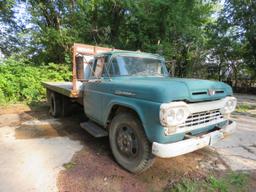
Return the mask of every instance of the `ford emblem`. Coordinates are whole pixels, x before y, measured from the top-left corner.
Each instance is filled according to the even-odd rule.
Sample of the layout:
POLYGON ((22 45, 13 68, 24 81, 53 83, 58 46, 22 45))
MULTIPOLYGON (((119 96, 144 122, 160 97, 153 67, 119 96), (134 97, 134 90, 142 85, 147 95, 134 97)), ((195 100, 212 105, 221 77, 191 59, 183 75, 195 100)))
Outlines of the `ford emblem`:
POLYGON ((208 89, 208 95, 212 96, 216 94, 215 93, 216 91, 212 89, 208 89))

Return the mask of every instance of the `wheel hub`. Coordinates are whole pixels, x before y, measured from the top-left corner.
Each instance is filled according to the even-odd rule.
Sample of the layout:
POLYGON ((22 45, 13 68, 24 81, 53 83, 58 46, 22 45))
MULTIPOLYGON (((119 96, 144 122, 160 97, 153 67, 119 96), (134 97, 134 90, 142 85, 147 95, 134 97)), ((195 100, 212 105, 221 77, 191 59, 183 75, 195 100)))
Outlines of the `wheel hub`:
POLYGON ((121 127, 119 131, 117 137, 117 144, 119 149, 122 154, 128 157, 133 157, 137 155, 138 148, 138 144, 137 139, 135 135, 133 130, 131 128, 127 127, 121 127))

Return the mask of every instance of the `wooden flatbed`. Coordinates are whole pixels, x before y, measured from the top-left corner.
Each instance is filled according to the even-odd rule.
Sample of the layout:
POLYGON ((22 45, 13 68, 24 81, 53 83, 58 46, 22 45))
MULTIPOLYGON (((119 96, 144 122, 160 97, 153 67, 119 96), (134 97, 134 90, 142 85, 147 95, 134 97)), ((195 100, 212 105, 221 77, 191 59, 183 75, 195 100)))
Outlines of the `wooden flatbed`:
POLYGON ((49 90, 56 92, 62 95, 64 95, 70 98, 76 99, 78 98, 82 98, 83 90, 82 92, 83 83, 79 82, 77 82, 77 85, 76 94, 73 93, 73 86, 72 82, 42 82, 43 86, 49 90))

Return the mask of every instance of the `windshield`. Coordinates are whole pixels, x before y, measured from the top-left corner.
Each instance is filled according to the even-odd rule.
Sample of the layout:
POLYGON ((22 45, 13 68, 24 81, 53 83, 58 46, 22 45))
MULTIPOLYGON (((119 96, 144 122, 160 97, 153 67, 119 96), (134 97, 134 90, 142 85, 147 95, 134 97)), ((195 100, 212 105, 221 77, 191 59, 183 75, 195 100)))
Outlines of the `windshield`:
POLYGON ((141 57, 127 56, 115 56, 112 60, 108 68, 109 75, 112 76, 163 76, 167 74, 167 71, 164 64, 163 60, 158 59, 141 57))

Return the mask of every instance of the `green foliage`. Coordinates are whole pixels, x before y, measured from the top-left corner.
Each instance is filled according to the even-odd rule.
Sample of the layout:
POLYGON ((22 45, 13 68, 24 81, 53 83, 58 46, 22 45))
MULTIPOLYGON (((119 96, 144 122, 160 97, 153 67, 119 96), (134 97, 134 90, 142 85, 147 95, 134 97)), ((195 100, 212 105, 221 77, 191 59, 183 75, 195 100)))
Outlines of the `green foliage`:
POLYGON ((249 112, 251 110, 256 110, 256 106, 255 105, 243 104, 238 104, 237 109, 236 107, 236 112, 243 113, 249 112))
POLYGON ((211 15, 213 12, 214 5, 211 1, 207 2, 182 0, 175 1, 163 0, 141 0, 137 1, 129 0, 94 0, 86 1, 82 0, 76 1, 55 1, 29 0, 29 11, 32 16, 32 22, 36 30, 32 30, 33 41, 32 42, 37 54, 33 54, 34 61, 43 62, 64 62, 70 60, 66 57, 70 52, 70 48, 73 42, 77 42, 90 44, 94 44, 131 50, 141 50, 155 53, 159 53, 165 56, 167 60, 176 60, 177 67, 176 71, 176 75, 181 76, 191 76, 200 68, 206 54, 201 54, 205 48, 207 40, 204 27, 211 22, 211 15))
POLYGON ((204 191, 211 192, 217 192, 215 191, 222 192, 230 192, 228 191, 239 192, 248 191, 248 175, 243 173, 240 173, 232 172, 222 177, 218 178, 211 176, 204 180, 200 180, 184 179, 180 182, 175 185, 170 189, 167 191, 174 192, 206 192, 204 191))
POLYGON ((223 19, 230 28, 234 28, 237 29, 236 32, 235 38, 236 38, 243 41, 243 45, 246 52, 244 52, 243 57, 248 64, 248 66, 252 68, 255 72, 256 64, 256 41, 255 37, 256 33, 256 6, 254 1, 245 0, 245 1, 230 0, 226 0, 224 10, 224 12, 228 13, 230 13, 223 16, 222 15, 223 19))
POLYGON ((208 38, 209 36, 208 48, 217 68, 216 73, 219 77, 217 78, 220 80, 225 80, 226 76, 234 81, 234 87, 238 87, 237 86, 239 79, 256 79, 256 74, 255 70, 256 66, 256 42, 255 38, 256 32, 256 17, 255 19, 256 11, 256 7, 254 1, 246 1, 226 0, 223 9, 219 12, 219 16, 216 22, 208 25, 208 38))
POLYGON ((67 65, 50 63, 47 65, 36 66, 31 64, 26 63, 26 61, 18 61, 11 58, 0 65, 0 103, 17 102, 23 101, 27 102, 38 101, 42 100, 45 96, 45 90, 41 83, 44 81, 66 81, 71 79, 71 73, 69 68, 67 65))
POLYGON ((209 181, 208 181, 212 189, 223 192, 228 192, 228 185, 226 181, 222 179, 218 179, 212 176, 210 178, 209 176, 209 181))
POLYGON ((69 163, 64 163, 63 166, 66 170, 74 168, 76 165, 74 162, 67 162, 69 163))

